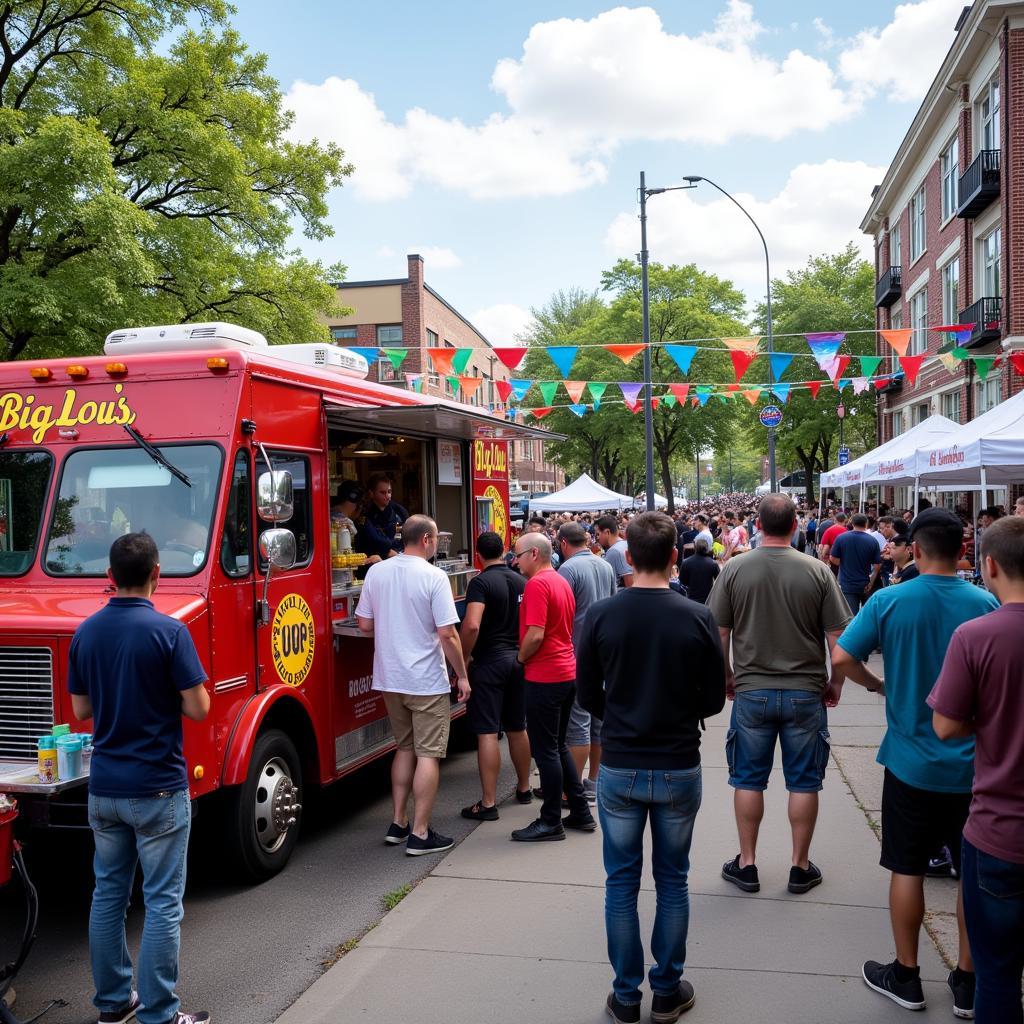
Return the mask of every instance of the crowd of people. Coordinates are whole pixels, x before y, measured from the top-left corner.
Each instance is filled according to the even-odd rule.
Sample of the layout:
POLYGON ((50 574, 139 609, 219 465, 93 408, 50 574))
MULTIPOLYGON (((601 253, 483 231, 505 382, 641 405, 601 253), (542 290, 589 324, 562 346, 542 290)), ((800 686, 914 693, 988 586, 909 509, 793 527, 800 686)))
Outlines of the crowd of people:
MULTIPOLYGON (((960 885, 958 963, 948 978, 955 1014, 990 1024, 1022 1024, 1021 977, 1024 966, 1024 691, 1020 684, 1024 605, 1024 498, 1008 518, 989 508, 982 518, 977 566, 964 560, 974 533, 954 510, 927 507, 912 517, 883 509, 851 514, 831 508, 820 517, 780 493, 758 499, 741 495, 676 511, 532 518, 510 549, 490 531, 476 539, 482 570, 470 583, 461 620, 447 576, 435 565, 438 527, 428 516, 411 515, 401 523, 400 548, 368 569, 356 613, 360 630, 374 639, 373 688, 383 694, 397 749, 391 769, 393 813, 383 840, 413 856, 442 853, 454 843, 431 826, 449 734, 453 688, 478 739, 480 798, 461 812, 466 819, 498 821, 501 738, 506 737, 520 804, 540 803, 536 819, 510 834, 519 843, 560 841, 601 828, 606 879, 605 926, 614 983, 605 1008, 616 1024, 639 1022, 645 963, 637 906, 648 820, 658 905, 651 940, 651 1019, 666 1024, 693 1005, 696 993, 684 974, 690 910, 687 879, 692 836, 702 797, 700 747, 705 722, 731 703, 725 746, 739 849, 722 864, 721 877, 744 894, 760 890, 757 849, 776 748, 780 746, 793 850, 787 890, 799 897, 825 882, 825 873, 810 857, 829 753, 828 711, 839 704, 847 681, 882 695, 888 726, 877 758, 884 767, 881 866, 887 870, 895 957, 862 964, 864 983, 906 1009, 924 1008, 917 948, 925 911, 923 878, 943 850, 960 885), (868 663, 875 650, 883 653, 884 679, 868 663), (531 758, 541 786, 530 788, 531 758)), ((184 626, 156 612, 150 599, 160 577, 156 546, 146 534, 127 534, 110 549, 115 598, 79 628, 71 645, 68 684, 77 717, 94 717, 95 740, 89 816, 96 838, 96 881, 89 940, 101 1022, 126 1022, 141 1006, 179 1024, 202 1024, 209 1016, 182 1014, 174 993, 188 824, 180 716, 202 719, 209 707, 204 672, 184 626), (124 914, 137 856, 145 866, 147 912, 136 994, 124 940, 124 914), (114 770, 116 750, 140 763, 140 778, 114 770), (156 753, 137 744, 138 722, 162 742, 156 753)))

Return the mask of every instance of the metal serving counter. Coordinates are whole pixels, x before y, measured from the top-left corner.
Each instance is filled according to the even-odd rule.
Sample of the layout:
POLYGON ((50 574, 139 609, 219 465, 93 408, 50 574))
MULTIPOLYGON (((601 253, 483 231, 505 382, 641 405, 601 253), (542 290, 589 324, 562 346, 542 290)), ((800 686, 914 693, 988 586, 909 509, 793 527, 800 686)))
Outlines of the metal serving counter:
POLYGON ((88 772, 66 780, 62 779, 52 783, 40 783, 36 762, 23 761, 19 762, 0 761, 0 792, 43 795, 54 795, 69 789, 88 784, 88 772))

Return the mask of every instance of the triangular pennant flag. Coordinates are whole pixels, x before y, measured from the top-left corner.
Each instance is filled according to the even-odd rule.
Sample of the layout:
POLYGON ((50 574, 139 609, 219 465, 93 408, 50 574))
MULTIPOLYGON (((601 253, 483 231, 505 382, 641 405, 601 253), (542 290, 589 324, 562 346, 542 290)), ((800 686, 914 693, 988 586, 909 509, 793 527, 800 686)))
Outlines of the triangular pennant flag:
POLYGON ((672 395, 676 397, 681 402, 685 402, 691 385, 688 383, 673 383, 669 385, 669 389, 672 395))
POLYGON ((561 373, 563 378, 567 377, 575 360, 578 349, 576 346, 547 346, 546 352, 561 373))
POLYGON ((512 392, 512 386, 507 380, 495 380, 495 388, 502 402, 507 402, 512 392))
POLYGON ((466 398, 471 399, 479 389, 483 382, 483 377, 465 376, 463 375, 458 378, 459 383, 466 398))
POLYGON ((587 383, 588 389, 595 403, 595 410, 603 397, 608 386, 606 382, 592 382, 587 383))
POLYGON ((447 375, 445 379, 446 379, 452 391, 457 392, 460 386, 459 377, 456 375, 447 375))
POLYGON ((592 405, 592 411, 596 413, 600 409, 601 403, 601 399, 595 399, 592 405))
POLYGON ((869 388, 869 381, 867 377, 858 377, 853 380, 853 387, 855 395, 860 395, 869 388))
POLYGON ((508 369, 513 371, 517 369, 522 362, 526 355, 528 350, 525 346, 514 346, 510 347, 497 347, 492 350, 497 357, 508 369))
POLYGON ((734 350, 729 353, 734 369, 734 373, 737 381, 741 380, 743 376, 748 370, 750 365, 757 357, 756 353, 740 350, 734 350))
POLYGON ((751 338, 723 338, 722 340, 725 346, 730 350, 753 354, 757 352, 761 337, 753 337, 751 338))
POLYGON ((583 404, 574 403, 569 405, 569 410, 579 417, 583 417, 587 410, 587 406, 583 404))
POLYGON ((955 347, 951 350, 951 354, 958 360, 965 360, 971 357, 967 349, 960 347, 955 347))
POLYGON ((579 403, 586 385, 586 381, 564 381, 563 385, 572 402, 579 403))
POLYGON ((643 408, 643 403, 638 400, 633 402, 626 400, 625 403, 626 407, 635 415, 643 408))
POLYGON ((960 360, 951 352, 940 352, 936 355, 950 374, 956 374, 960 367, 960 360))
POLYGON ((719 393, 715 396, 724 404, 728 404, 728 403, 732 396, 726 393, 719 393))
POLYGON ((777 383, 772 385, 770 389, 772 394, 775 395, 784 405, 788 400, 791 387, 789 383, 777 383))
POLYGON ((509 383, 513 394, 517 402, 522 401, 532 385, 533 381, 529 379, 510 379, 509 383))
POLYGON ((372 366, 378 358, 379 349, 374 346, 345 346, 348 350, 361 356, 366 359, 367 363, 372 366))
POLYGON ((396 373, 400 370, 402 363, 408 354, 408 350, 404 349, 384 348, 382 351, 390 361, 396 373))
POLYGON ((772 374, 776 380, 780 379, 785 373, 794 358, 794 354, 790 353, 772 353, 769 358, 772 374))
POLYGON ((827 364, 821 367, 834 383, 845 371, 851 360, 850 355, 834 356, 827 364))
POLYGON ((454 372, 453 364, 452 362, 455 350, 451 348, 426 348, 427 353, 430 358, 435 370, 440 374, 449 374, 454 372))
POLYGON ((759 387, 751 389, 745 390, 741 393, 752 406, 757 404, 760 399, 763 390, 759 387))
POLYGON ((861 372, 862 377, 870 377, 874 375, 882 361, 882 356, 858 356, 860 364, 861 372))
POLYGON ((696 408, 697 406, 701 404, 697 397, 692 397, 690 400, 690 404, 692 408, 696 408))
POLYGON ((819 359, 824 358, 831 359, 836 355, 845 337, 844 333, 819 332, 804 335, 814 355, 819 359))
POLYGON ((657 410, 660 401, 660 397, 651 397, 651 404, 652 412, 657 410))
POLYGON ((908 356, 899 356, 899 363, 906 376, 907 383, 911 386, 913 386, 925 357, 923 354, 908 356))
POLYGON ((406 373, 406 379, 408 384, 412 390, 419 393, 422 392, 423 381, 422 374, 416 374, 406 373))
POLYGON ((731 393, 737 393, 740 389, 740 385, 737 383, 731 383, 726 386, 726 392, 731 393))
POLYGON ((623 363, 628 365, 631 360, 644 349, 644 344, 625 344, 613 345, 607 344, 603 346, 605 350, 618 357, 623 363))
POLYGON ((1024 375, 1024 351, 1010 353, 1009 359, 1015 371, 1019 374, 1024 375))
POLYGON ((677 406, 678 400, 674 394, 664 395, 662 400, 665 406, 669 408, 673 408, 677 406))
POLYGON ((549 414, 554 410, 550 407, 538 407, 527 411, 537 419, 541 419, 549 414))
POLYGON ((913 332, 912 329, 888 329, 879 331, 883 339, 901 356, 905 355, 909 346, 911 337, 913 332))
POLYGON ((641 390, 645 385, 641 382, 618 382, 619 387, 627 404, 631 404, 637 401, 638 396, 641 390))
POLYGON ((698 385, 696 388, 696 396, 701 407, 705 406, 712 393, 712 389, 711 386, 698 385))
POLYGON ((839 378, 833 382, 837 391, 841 392, 844 388, 852 383, 851 379, 847 378, 839 378))
POLYGON ((538 384, 544 403, 549 406, 552 405, 558 386, 558 382, 554 381, 543 381, 538 384))
POLYGON ((934 332, 947 334, 958 343, 962 344, 969 341, 975 327, 976 323, 941 325, 930 328, 934 332))
POLYGON ((821 381, 811 381, 807 383, 807 387, 811 394, 812 399, 816 399, 818 395, 821 384, 821 381))
POLYGON ((689 373, 690 366, 694 357, 698 351, 696 345, 672 344, 665 344, 664 349, 674 361, 684 375, 689 373))
POLYGON ((998 361, 997 357, 993 356, 980 356, 975 358, 974 363, 976 371, 980 380, 984 381, 993 367, 998 361))
POLYGON ((460 349, 456 349, 452 361, 452 365, 456 373, 460 375, 464 374, 466 370, 473 353, 473 348, 464 348, 460 349))

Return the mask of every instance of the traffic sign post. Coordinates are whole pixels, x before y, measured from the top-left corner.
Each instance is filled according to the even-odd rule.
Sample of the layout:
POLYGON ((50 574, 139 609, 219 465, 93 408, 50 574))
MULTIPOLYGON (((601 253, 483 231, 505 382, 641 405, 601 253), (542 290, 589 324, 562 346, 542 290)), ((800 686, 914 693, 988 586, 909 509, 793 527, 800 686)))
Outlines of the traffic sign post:
POLYGON ((838 465, 841 467, 847 465, 850 461, 850 448, 844 445, 838 449, 838 465))

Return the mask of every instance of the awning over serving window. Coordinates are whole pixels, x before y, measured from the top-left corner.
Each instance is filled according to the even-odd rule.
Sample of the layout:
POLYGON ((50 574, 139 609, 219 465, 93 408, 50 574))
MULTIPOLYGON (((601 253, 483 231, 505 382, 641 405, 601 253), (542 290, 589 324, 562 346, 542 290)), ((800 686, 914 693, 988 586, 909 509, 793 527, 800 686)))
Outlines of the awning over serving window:
POLYGON ((329 425, 335 428, 389 435, 398 434, 413 436, 471 440, 482 439, 505 440, 537 439, 544 440, 561 440, 564 436, 538 428, 510 422, 451 403, 436 402, 403 406, 376 407, 352 406, 325 396, 324 403, 329 425))

